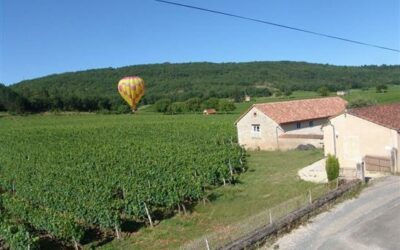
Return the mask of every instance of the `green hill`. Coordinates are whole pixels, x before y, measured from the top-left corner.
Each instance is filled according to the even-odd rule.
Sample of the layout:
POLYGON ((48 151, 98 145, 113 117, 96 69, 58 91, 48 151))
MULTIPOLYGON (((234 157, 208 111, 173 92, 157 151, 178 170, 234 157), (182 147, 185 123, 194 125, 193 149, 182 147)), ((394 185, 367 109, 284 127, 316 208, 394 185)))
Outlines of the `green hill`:
POLYGON ((325 85, 332 91, 342 89, 371 87, 381 83, 390 84, 400 84, 400 66, 367 66, 355 67, 281 61, 277 62, 218 63, 188 63, 174 64, 168 63, 131 66, 116 68, 107 68, 57 74, 30 80, 26 80, 10 86, 14 91, 27 98, 36 110, 44 110, 53 108, 89 110, 99 108, 108 109, 122 105, 122 101, 117 92, 117 83, 120 78, 131 75, 138 75, 146 81, 146 94, 142 101, 143 104, 153 103, 161 98, 169 98, 173 101, 183 101, 195 96, 204 99, 211 97, 225 98, 230 97, 236 98, 242 96, 246 93, 252 96, 265 96, 278 89, 282 91, 291 90, 316 90, 321 86, 325 85))

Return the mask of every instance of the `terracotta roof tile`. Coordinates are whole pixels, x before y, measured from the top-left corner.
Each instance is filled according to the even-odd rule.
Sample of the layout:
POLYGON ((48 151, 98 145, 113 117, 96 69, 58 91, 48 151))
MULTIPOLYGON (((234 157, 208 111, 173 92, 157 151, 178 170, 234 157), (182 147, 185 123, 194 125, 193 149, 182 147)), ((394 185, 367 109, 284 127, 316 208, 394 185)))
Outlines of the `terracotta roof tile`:
POLYGON ((299 100, 288 101, 271 103, 255 104, 254 107, 255 107, 275 121, 280 124, 289 123, 299 121, 310 120, 314 119, 325 118, 339 114, 344 111, 347 103, 346 101, 339 97, 325 97, 327 98, 322 98, 299 100))
POLYGON ((348 113, 381 125, 395 130, 400 131, 400 102, 398 103, 382 105, 368 106, 368 107, 349 109, 348 113))

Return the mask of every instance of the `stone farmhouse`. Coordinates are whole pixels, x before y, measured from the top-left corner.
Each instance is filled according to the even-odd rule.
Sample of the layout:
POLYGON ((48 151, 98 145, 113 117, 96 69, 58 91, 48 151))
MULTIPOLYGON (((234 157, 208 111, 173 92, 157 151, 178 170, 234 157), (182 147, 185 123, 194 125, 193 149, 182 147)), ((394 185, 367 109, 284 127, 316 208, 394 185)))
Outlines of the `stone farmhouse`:
POLYGON ((327 124, 323 126, 324 140, 324 153, 334 155, 338 158, 342 176, 352 178, 375 177, 383 174, 400 173, 400 155, 399 151, 400 147, 400 103, 380 105, 351 109, 337 116, 330 118, 327 124))
POLYGON ((288 101, 271 103, 253 104, 235 123, 237 130, 239 144, 248 149, 273 150, 279 149, 286 150, 295 148, 301 144, 311 144, 317 147, 321 148, 323 143, 323 133, 321 126, 326 123, 329 117, 337 115, 345 111, 346 101, 339 97, 328 97, 322 98, 288 101))

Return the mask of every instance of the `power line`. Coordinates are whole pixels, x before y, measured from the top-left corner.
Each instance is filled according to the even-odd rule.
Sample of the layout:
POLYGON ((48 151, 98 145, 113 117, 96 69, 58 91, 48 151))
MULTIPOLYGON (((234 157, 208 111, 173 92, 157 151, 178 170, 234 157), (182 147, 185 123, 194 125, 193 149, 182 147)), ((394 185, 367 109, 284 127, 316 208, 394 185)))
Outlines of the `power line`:
POLYGON ((314 35, 339 40, 346 42, 377 48, 391 51, 400 53, 400 50, 368 43, 354 40, 340 37, 322 33, 312 31, 304 29, 280 24, 253 18, 228 13, 209 9, 204 8, 195 6, 189 5, 173 2, 162 0, 154 0, 154 1, 172 5, 193 9, 216 14, 242 19, 246 20, 265 24, 275 26, 282 28, 293 30, 314 35))

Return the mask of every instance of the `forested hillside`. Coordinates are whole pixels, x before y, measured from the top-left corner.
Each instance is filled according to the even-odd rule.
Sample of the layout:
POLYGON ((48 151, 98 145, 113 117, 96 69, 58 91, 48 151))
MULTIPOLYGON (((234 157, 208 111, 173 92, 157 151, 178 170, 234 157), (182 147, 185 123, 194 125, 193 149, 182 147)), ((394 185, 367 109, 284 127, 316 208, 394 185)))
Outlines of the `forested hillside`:
POLYGON ((169 98, 173 101, 183 101, 193 97, 198 97, 205 99, 212 97, 222 98, 229 97, 238 99, 246 93, 252 96, 266 96, 277 90, 283 91, 300 90, 316 90, 322 86, 326 86, 333 91, 340 89, 368 87, 383 83, 388 84, 400 84, 400 66, 363 66, 359 67, 339 66, 282 61, 278 62, 219 63, 193 63, 173 64, 169 63, 131 66, 119 68, 108 68, 58 74, 21 82, 11 86, 14 91, 27 98, 32 104, 34 110, 60 109, 69 110, 119 109, 123 103, 117 92, 117 83, 120 78, 131 75, 138 75, 146 81, 146 92, 141 104, 153 103, 162 98, 169 98))
POLYGON ((27 100, 15 92, 11 89, 7 87, 2 84, 0 84, 0 111, 4 111, 15 112, 19 113, 23 112, 27 109, 29 109, 29 104, 27 100))

